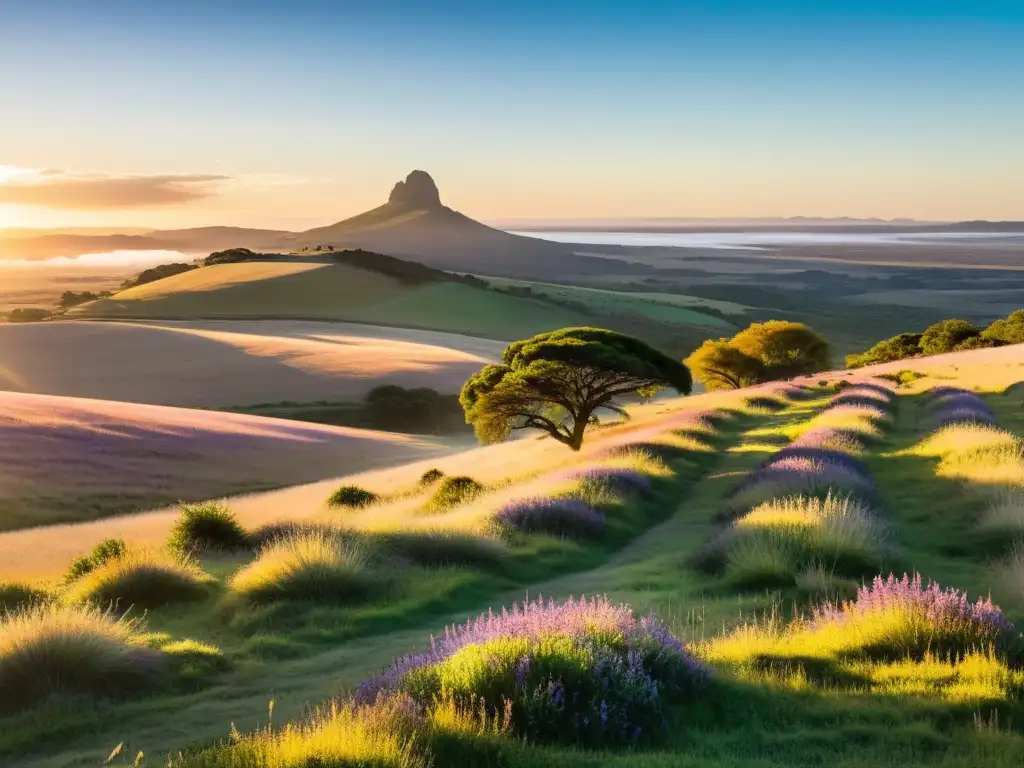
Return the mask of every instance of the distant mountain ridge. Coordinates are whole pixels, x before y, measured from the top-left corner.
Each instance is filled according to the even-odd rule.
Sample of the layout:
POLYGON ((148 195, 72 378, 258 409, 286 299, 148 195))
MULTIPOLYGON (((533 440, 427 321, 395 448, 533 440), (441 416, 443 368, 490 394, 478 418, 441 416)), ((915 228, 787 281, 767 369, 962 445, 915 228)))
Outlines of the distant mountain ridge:
MULTIPOLYGON (((238 247, 262 251, 295 251, 329 245, 339 248, 359 249, 419 260, 435 268, 466 271, 512 277, 547 272, 555 258, 561 271, 591 272, 594 259, 572 253, 572 246, 508 232, 488 226, 444 205, 435 181, 425 171, 415 170, 393 187, 386 204, 330 225, 299 232, 223 226, 151 231, 140 234, 137 228, 122 234, 75 230, 35 233, 25 230, 0 236, 0 258, 40 259, 118 250, 174 250, 197 254, 238 247)), ((763 229, 833 231, 880 232, 1024 232, 1024 221, 937 223, 900 220, 795 217, 788 219, 739 219, 720 221, 685 219, 639 219, 624 230, 625 222, 578 223, 579 228, 591 231, 689 232, 763 229)), ((559 227, 523 224, 518 229, 541 232, 559 227)))

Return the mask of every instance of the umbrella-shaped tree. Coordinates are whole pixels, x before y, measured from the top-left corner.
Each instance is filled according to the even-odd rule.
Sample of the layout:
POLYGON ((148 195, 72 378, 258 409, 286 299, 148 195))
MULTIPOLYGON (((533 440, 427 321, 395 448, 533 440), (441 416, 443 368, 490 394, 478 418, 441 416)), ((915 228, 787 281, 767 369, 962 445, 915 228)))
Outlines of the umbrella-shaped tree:
POLYGON ((687 366, 633 337, 604 329, 576 327, 540 334, 529 339, 512 343, 504 351, 501 363, 486 366, 464 384, 460 397, 467 419, 482 442, 490 443, 502 441, 514 430, 539 429, 574 450, 580 450, 587 425, 595 422, 600 411, 604 410, 626 415, 618 401, 624 396, 670 387, 687 395, 693 386, 687 366))

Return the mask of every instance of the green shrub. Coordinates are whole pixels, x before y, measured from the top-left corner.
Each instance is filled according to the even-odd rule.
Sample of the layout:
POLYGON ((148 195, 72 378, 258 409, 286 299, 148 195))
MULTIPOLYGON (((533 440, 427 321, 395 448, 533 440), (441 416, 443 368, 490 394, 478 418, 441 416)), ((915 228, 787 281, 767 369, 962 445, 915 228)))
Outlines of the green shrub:
POLYGON ((167 545, 170 551, 182 555, 193 555, 205 552, 226 552, 242 550, 248 548, 249 540, 246 532, 230 509, 220 503, 209 501, 196 503, 184 503, 180 506, 181 514, 171 532, 167 545))
POLYGON ((53 315, 50 310, 42 308, 27 307, 25 308, 17 308, 11 311, 8 315, 8 321, 11 323, 36 322, 47 320, 53 315))
POLYGON ((328 506, 334 508, 341 507, 360 508, 365 507, 375 502, 379 499, 378 495, 366 489, 352 485, 346 485, 339 488, 328 498, 327 502, 328 506))
POLYGON ((125 281, 120 286, 121 290, 125 290, 157 281, 169 277, 196 269, 199 265, 186 263, 172 263, 170 264, 160 265, 143 271, 135 277, 125 281))
POLYGON ((9 582, 0 584, 0 615, 23 609, 33 605, 44 603, 50 598, 49 594, 44 591, 23 583, 9 582))
POLYGON ((102 541, 87 555, 73 561, 62 581, 63 584, 68 584, 78 579, 112 559, 122 556, 127 550, 125 542, 121 539, 110 538, 102 541))
POLYGON ((484 487, 472 478, 467 476, 449 476, 443 478, 432 495, 428 505, 433 510, 442 511, 460 505, 473 499, 483 492, 484 487))
POLYGON ((921 338, 920 345, 921 351, 926 355, 936 355, 954 351, 957 346, 980 334, 982 330, 966 320, 958 319, 949 319, 934 324, 925 330, 921 338))
POLYGON ((419 481, 420 485, 426 487, 434 484, 440 480, 445 476, 445 473, 439 469, 435 468, 431 468, 422 474, 419 481))

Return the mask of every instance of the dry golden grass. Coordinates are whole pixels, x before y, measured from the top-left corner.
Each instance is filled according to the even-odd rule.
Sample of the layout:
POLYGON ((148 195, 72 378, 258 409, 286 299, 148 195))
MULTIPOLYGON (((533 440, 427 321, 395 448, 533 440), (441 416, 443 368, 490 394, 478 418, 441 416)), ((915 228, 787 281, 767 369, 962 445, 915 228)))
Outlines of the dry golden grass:
POLYGON ((188 559, 174 557, 160 550, 145 551, 135 549, 108 560, 71 583, 61 596, 64 601, 73 604, 92 604, 102 609, 110 609, 123 613, 132 608, 144 610, 167 604, 200 599, 207 594, 207 587, 212 580, 196 563, 188 559))
POLYGON ((161 323, 99 322, 56 322, 32 324, 0 324, 0 388, 13 391, 181 406, 237 406, 286 401, 298 402, 359 400, 369 389, 384 384, 432 388, 444 393, 457 393, 468 376, 500 356, 503 343, 454 334, 341 323, 271 320, 161 323))

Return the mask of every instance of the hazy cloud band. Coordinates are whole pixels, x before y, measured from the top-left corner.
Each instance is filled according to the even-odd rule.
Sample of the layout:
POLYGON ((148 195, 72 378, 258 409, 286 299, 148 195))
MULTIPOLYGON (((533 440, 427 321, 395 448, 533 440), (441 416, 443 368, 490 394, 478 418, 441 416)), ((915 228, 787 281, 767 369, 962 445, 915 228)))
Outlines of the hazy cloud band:
POLYGON ((218 195, 219 186, 231 177, 212 174, 174 174, 113 176, 96 174, 82 175, 71 174, 60 171, 47 171, 37 175, 16 177, 0 183, 0 203, 72 209, 128 208, 182 204, 218 195))

